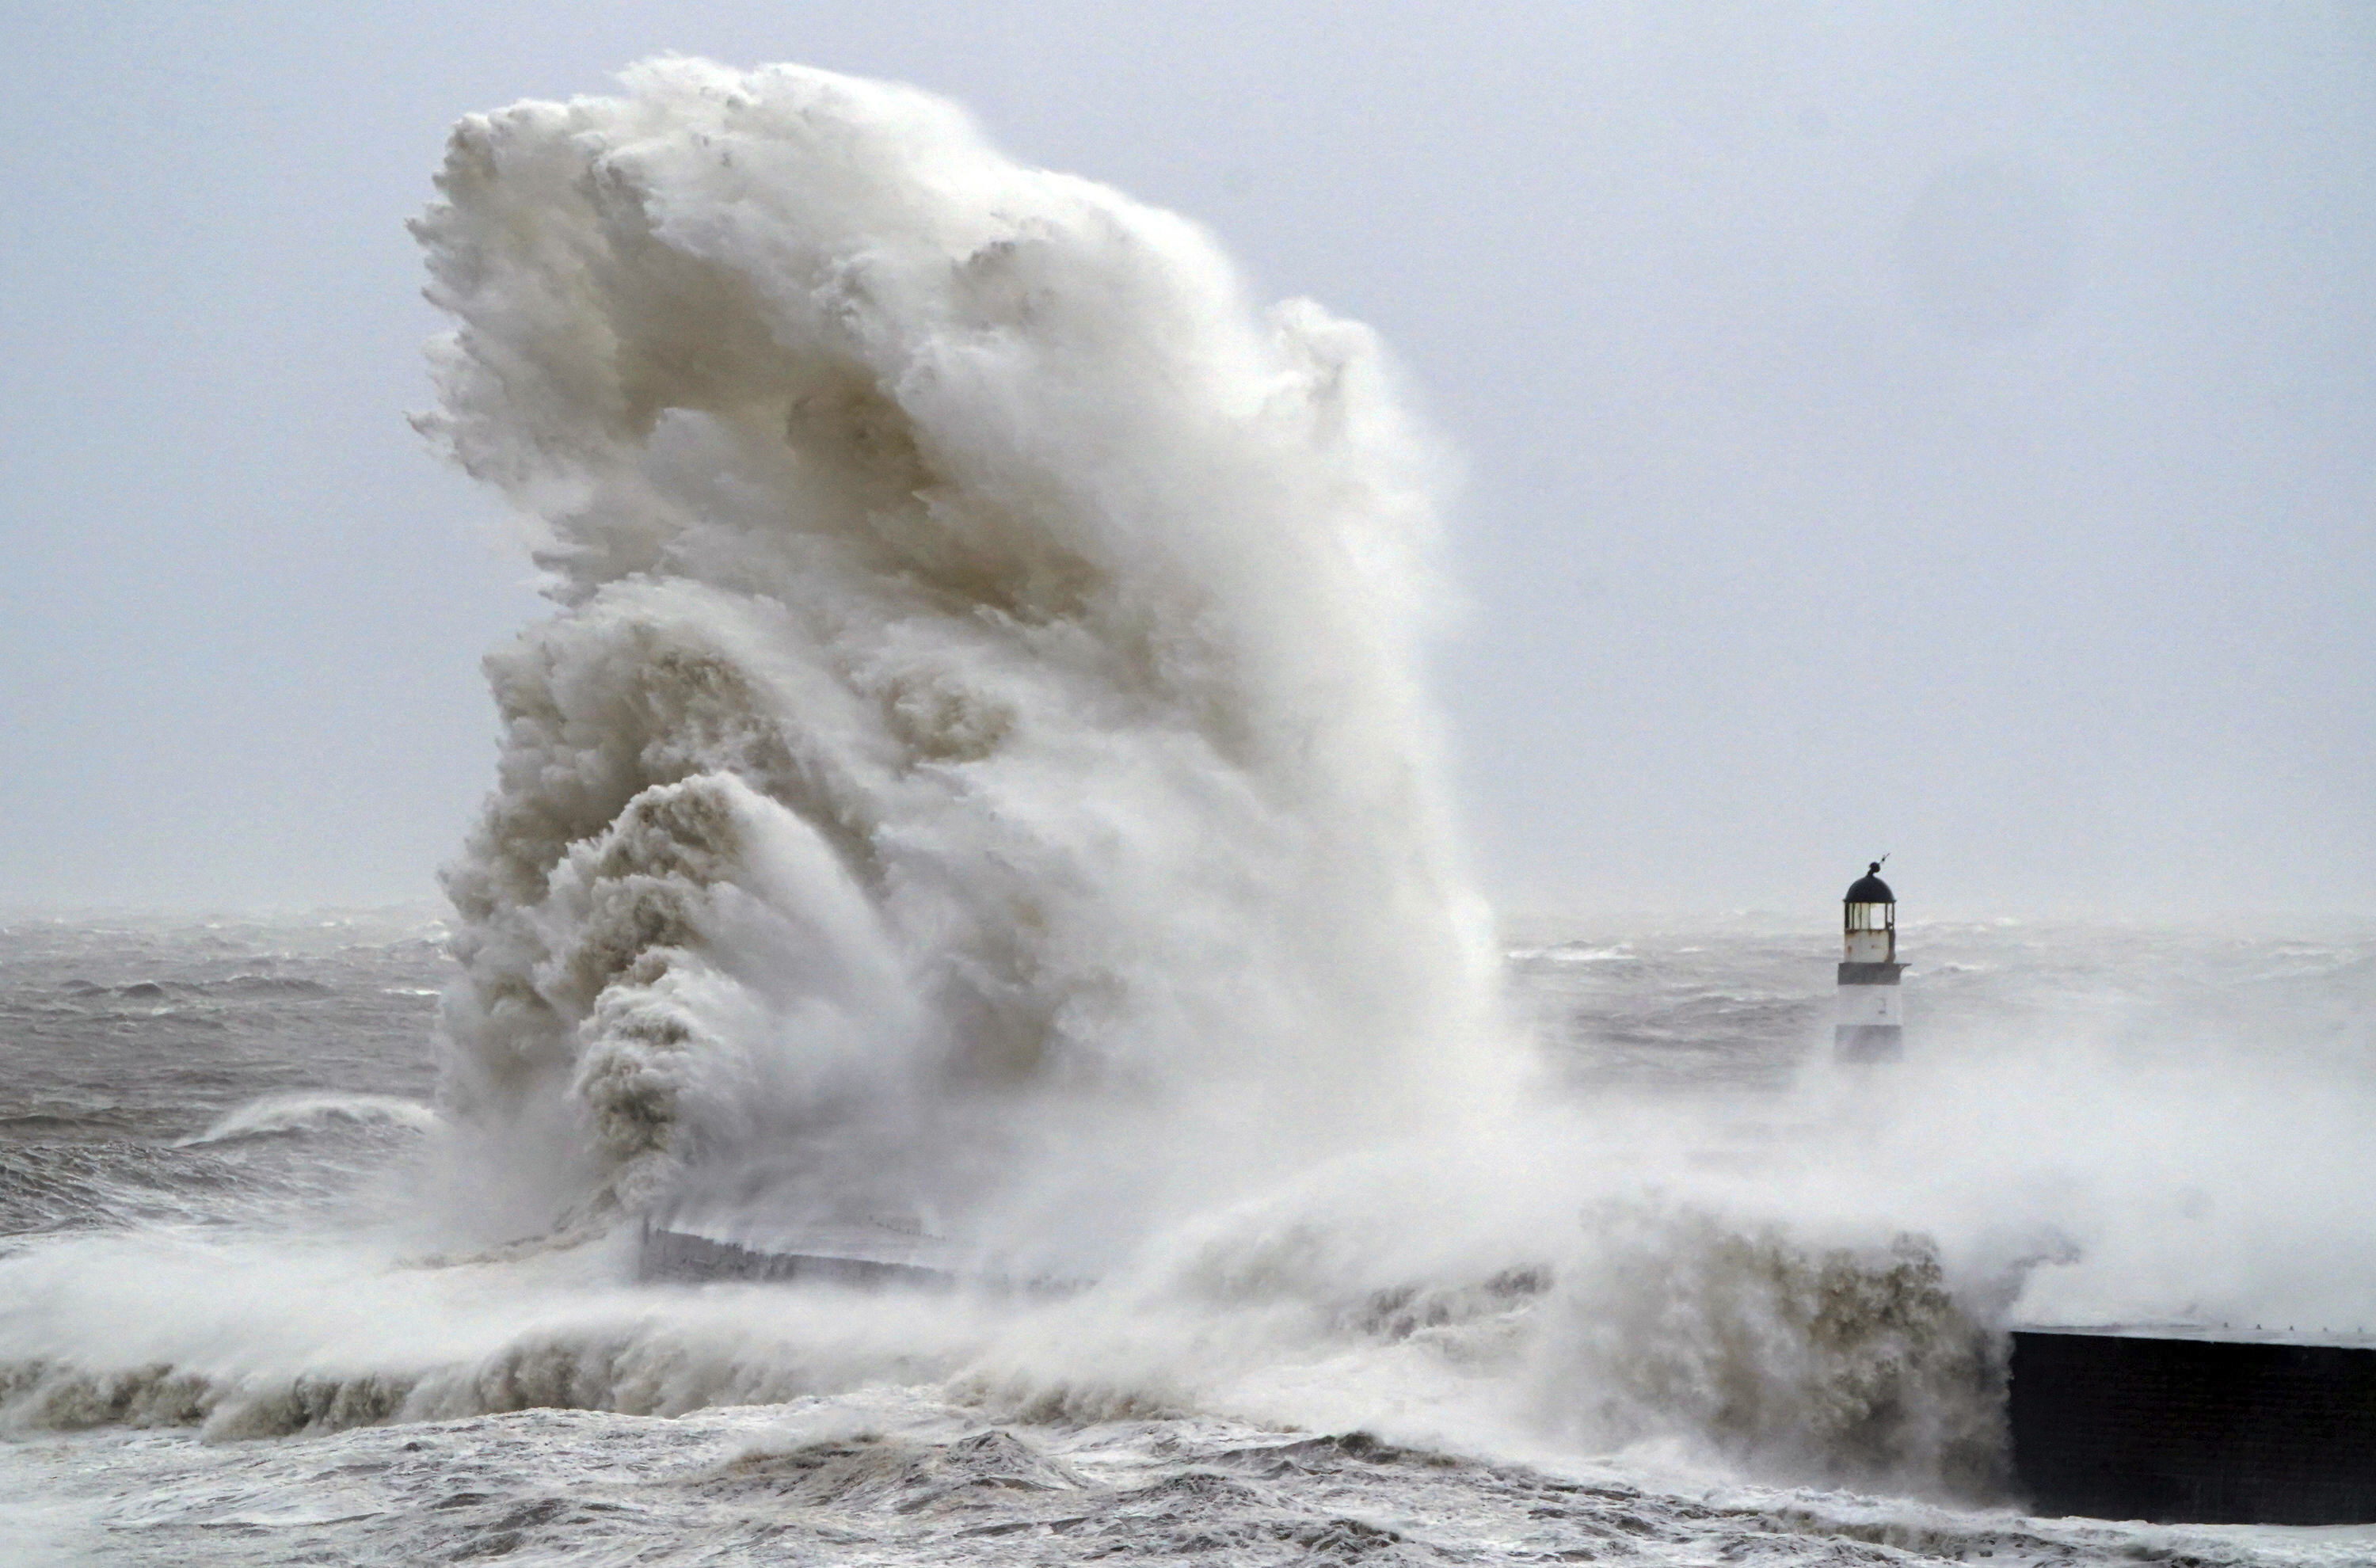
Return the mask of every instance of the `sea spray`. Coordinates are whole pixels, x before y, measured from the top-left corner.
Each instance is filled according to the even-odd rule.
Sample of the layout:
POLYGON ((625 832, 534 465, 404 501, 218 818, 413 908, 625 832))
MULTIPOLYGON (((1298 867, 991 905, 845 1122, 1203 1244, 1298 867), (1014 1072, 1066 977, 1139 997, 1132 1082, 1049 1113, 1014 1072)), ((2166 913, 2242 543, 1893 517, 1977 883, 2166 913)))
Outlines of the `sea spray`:
POLYGON ((1596 1451, 1664 1441, 1754 1473, 1811 1481, 1968 1497, 2001 1495, 2009 1479, 2002 1395, 2007 1370, 2000 1316, 2019 1281, 2014 1272, 1953 1292, 1934 1241, 1903 1233, 1882 1244, 1818 1246, 1774 1223, 1757 1224, 1668 1201, 1635 1197, 1600 1203, 1586 1217, 1586 1241, 1563 1267, 1532 1369, 1545 1395, 1543 1419, 1596 1451))
POLYGON ((455 332, 434 350, 441 406, 421 426, 525 517, 556 613, 487 661, 504 731, 499 786, 446 885, 459 916, 446 1099, 485 1152, 581 1217, 727 1185, 797 1211, 893 1206, 1091 1238, 1433 1118, 1503 1081, 1487 927, 1455 850, 1415 657, 1442 592, 1428 566, 1441 462, 1368 332, 1300 302, 1258 316, 1219 252, 1193 226, 1087 182, 1008 162, 955 107, 915 91, 785 66, 743 73, 675 58, 631 69, 623 97, 521 105, 461 124, 418 234, 455 332))
POLYGON ((1786 1449, 1827 1477, 1962 1479, 1989 1466, 1987 1368, 1886 1383, 1892 1356, 1961 1369, 1977 1334, 1938 1291, 1898 1290, 1898 1259, 1807 1261, 1779 1229, 1610 1227, 1604 1200, 1653 1172, 1590 1158, 1591 1118, 1548 1128, 1514 1114, 1483 921, 1461 879, 1416 659, 1443 592, 1428 565, 1441 464, 1367 332, 1298 303, 1259 316, 1200 232, 1093 184, 1008 162, 952 107, 911 91, 800 70, 664 61, 628 72, 622 98, 519 106, 459 126, 421 236, 455 334, 435 350, 442 405, 423 428, 523 514, 558 611, 488 662, 505 732, 498 789, 449 882, 467 979, 449 1004, 447 1099, 464 1135, 566 1219, 687 1206, 731 1226, 901 1213, 1001 1250, 997 1269, 1108 1278, 1095 1298, 1024 1313, 982 1341, 959 1385, 1015 1413, 1089 1419, 1218 1406, 1286 1421, 1408 1401, 1523 1409, 1557 1390, 1549 1425, 1609 1443, 1681 1430, 1769 1467, 1786 1449), (1845 1279, 1924 1310, 1868 1335, 1806 1303, 1845 1279), (1693 1324, 1645 1317, 1594 1282, 1653 1276, 1707 1295, 1693 1324), (1649 1386, 1662 1365, 1747 1382, 1761 1406, 1649 1386), (1321 1397, 1309 1369, 1325 1363, 1346 1391, 1321 1397))

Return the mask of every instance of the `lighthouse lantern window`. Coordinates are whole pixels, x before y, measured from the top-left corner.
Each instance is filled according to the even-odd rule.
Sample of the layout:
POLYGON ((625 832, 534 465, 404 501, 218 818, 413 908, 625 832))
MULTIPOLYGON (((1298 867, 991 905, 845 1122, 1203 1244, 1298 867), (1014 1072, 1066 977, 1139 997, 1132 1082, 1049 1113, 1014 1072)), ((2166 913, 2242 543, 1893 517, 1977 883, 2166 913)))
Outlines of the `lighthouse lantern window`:
POLYGON ((1853 902, 1847 905, 1847 929, 1851 932, 1883 932, 1894 928, 1895 906, 1893 902, 1853 902))

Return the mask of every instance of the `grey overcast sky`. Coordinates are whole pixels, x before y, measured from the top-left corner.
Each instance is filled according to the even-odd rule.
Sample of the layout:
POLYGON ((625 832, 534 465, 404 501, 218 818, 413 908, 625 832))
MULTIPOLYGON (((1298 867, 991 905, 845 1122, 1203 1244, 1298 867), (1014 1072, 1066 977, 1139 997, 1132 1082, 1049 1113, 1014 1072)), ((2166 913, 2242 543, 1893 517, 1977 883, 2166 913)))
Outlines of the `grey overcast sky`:
POLYGON ((1107 182, 1217 231, 1265 299, 1304 293, 1381 328, 1467 463, 1450 552, 1468 608, 1437 670, 1483 882, 1506 909, 1825 910, 1864 860, 1886 849, 1909 914, 2376 909, 2376 6, 2363 4, 12 4, 0 386, 0 905, 282 906, 426 897, 492 778, 493 726, 476 661, 538 608, 490 503, 431 460, 401 417, 428 400, 418 345, 438 328, 403 221, 423 203, 451 120, 517 99, 602 91, 620 65, 664 50, 897 77, 965 101, 1014 156, 1107 182))

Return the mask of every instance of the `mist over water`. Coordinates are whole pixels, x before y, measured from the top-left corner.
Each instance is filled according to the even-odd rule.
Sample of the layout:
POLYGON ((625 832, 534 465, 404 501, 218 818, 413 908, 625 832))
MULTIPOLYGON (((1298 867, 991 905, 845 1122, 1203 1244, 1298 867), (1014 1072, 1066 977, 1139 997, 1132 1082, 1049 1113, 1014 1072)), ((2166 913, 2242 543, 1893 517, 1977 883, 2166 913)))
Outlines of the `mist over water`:
MULTIPOLYGON (((6 1022, 35 1064, 0 1101, 0 1461, 56 1514, 0 1511, 0 1537, 94 1562, 196 1539, 400 1562, 464 1548, 602 1561, 651 1531, 731 1562, 789 1549, 999 1560, 1057 1535, 1218 1555, 1427 1555, 1436 1537, 1599 1556, 1812 1562, 1880 1548, 2052 1562, 2130 1560, 2179 1535, 2014 1520, 2003 1447, 2004 1328, 2018 1320, 2258 1322, 2332 1335, 2376 1330, 2376 1264, 2359 1134, 2375 1110, 2376 933, 1908 925, 1909 1060, 1864 1073, 1828 1061, 1829 932, 1807 921, 1493 922, 1466 880, 1417 659, 1446 597, 1431 564, 1444 466, 1369 333, 1301 302, 1258 313, 1206 235, 1095 184, 1009 163, 948 103, 820 72, 644 65, 615 99, 525 104, 460 125, 419 235, 454 333, 434 348, 441 400, 423 431, 518 509, 555 609, 486 662, 501 721, 498 777, 438 928, 121 932, 60 921, 0 932, 6 1022), (1066 1293, 635 1284, 635 1227, 647 1217, 763 1245, 816 1225, 889 1220, 946 1239, 982 1277, 1063 1279, 1066 1293), (158 1500, 129 1524, 111 1492, 158 1500)), ((2268 1531, 2183 1540, 2200 1561, 2351 1561, 2268 1531)))

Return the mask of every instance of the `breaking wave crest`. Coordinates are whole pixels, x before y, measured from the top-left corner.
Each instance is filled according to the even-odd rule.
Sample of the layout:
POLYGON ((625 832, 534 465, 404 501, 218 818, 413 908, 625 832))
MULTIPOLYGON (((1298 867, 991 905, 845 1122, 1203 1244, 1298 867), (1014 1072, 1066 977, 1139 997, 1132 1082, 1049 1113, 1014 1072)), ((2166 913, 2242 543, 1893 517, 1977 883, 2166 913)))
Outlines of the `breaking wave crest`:
POLYGON ((439 1124, 435 1111, 425 1104, 394 1096, 346 1093, 302 1092, 265 1097, 217 1118, 204 1132, 176 1144, 178 1147, 197 1146, 238 1138, 299 1133, 324 1126, 377 1126, 425 1132, 439 1124))
POLYGON ((70 1253, 53 1254, 32 1291, 85 1329, 0 1335, 0 1430, 191 1426, 210 1439, 245 1439, 545 1408, 666 1416, 895 1386, 919 1388, 998 1420, 1067 1424, 1179 1420, 1218 1411, 1295 1430, 1384 1429, 1404 1441, 1467 1445, 1529 1427, 1591 1452, 1629 1451, 1779 1479, 1977 1499, 2004 1495, 2002 1336, 1988 1310, 2008 1293, 1986 1280, 1950 1282, 1935 1252, 1911 1237, 1883 1247, 1818 1246, 1773 1227, 1740 1226, 1676 1206, 1608 1206, 1523 1262, 1486 1271, 1348 1265, 1342 1227, 1271 1226, 1251 1214, 1082 1295, 1053 1301, 981 1295, 721 1286, 661 1301, 640 1291, 533 1289, 512 1269, 476 1265, 357 1277, 328 1258, 285 1275, 268 1312, 237 1298, 232 1270, 195 1253, 124 1253, 107 1260, 105 1292, 70 1253), (87 1328, 142 1256, 160 1290, 182 1300, 211 1277, 225 1299, 167 1322, 128 1312, 102 1348, 87 1328))
POLYGON ((2011 1481, 2003 1399, 2009 1347, 2002 1319, 2018 1277, 1967 1282, 1953 1292, 1934 1243, 1905 1234, 1882 1246, 1812 1247, 1775 1227, 1727 1225, 1713 1216, 1651 1203, 1605 1205, 1594 1218, 1595 1245, 1566 1271, 1539 1352, 1550 1420, 1598 1448, 1675 1439, 1752 1471, 1824 1484, 1906 1489, 1966 1497, 2003 1495, 2011 1481))

